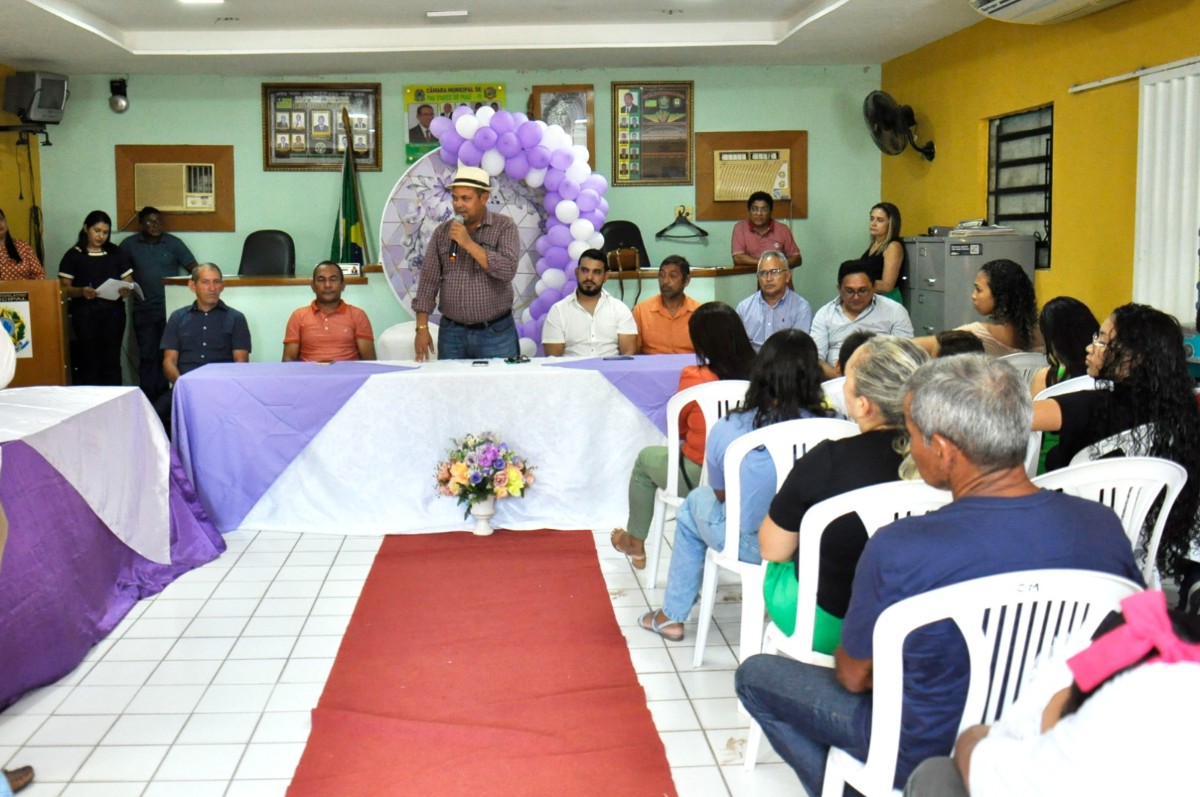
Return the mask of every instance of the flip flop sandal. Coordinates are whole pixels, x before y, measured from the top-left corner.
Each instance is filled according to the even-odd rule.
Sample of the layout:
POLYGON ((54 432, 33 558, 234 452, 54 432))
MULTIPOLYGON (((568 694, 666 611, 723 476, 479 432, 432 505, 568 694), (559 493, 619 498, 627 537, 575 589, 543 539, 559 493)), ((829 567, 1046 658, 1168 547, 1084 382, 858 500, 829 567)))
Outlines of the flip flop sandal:
POLYGON ((656 621, 658 610, 653 610, 642 615, 639 619, 639 625, 643 629, 657 634, 668 641, 675 642, 679 642, 683 640, 684 634, 682 626, 677 635, 666 631, 667 626, 678 625, 682 625, 673 621, 667 620, 661 623, 656 621))
POLYGON ((618 528, 613 530, 610 536, 611 543, 615 550, 624 554, 635 569, 644 570, 648 561, 644 551, 641 555, 632 553, 629 549, 630 540, 635 539, 628 532, 623 529, 618 528))

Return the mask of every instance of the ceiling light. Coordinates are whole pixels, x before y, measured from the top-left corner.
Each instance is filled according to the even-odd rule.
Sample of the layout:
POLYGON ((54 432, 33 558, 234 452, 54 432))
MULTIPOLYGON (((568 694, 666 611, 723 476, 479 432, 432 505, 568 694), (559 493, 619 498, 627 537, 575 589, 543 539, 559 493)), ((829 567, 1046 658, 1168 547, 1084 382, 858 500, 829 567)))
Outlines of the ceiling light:
POLYGON ((469 15, 467 10, 448 10, 446 11, 427 11, 425 15, 429 18, 465 17, 469 15))

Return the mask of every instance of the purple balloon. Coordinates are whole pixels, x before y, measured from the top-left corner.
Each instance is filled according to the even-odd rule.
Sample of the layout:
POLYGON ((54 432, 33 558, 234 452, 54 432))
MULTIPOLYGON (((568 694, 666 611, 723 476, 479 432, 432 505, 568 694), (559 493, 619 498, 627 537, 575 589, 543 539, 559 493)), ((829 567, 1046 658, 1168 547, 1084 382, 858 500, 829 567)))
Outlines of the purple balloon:
POLYGON ((556 191, 565 178, 565 172, 554 168, 550 168, 545 175, 544 184, 545 188, 549 191, 556 191))
POLYGON ((465 141, 458 151, 460 161, 464 164, 470 166, 479 166, 482 157, 482 153, 473 141, 465 141))
POLYGON ((457 121, 461 116, 472 114, 473 112, 469 106, 465 104, 461 104, 456 107, 452 113, 451 118, 452 120, 457 121))
POLYGON ((603 197, 601 197, 597 206, 597 210, 604 214, 607 214, 609 208, 609 204, 607 200, 603 197))
POLYGON ((539 298, 545 298, 552 305, 562 299, 564 295, 559 288, 547 287, 539 294, 539 298))
POLYGON ((593 190, 599 197, 604 185, 604 181, 600 174, 593 173, 586 178, 581 182, 581 190, 593 190))
POLYGON ((518 129, 523 124, 529 121, 528 116, 522 112, 513 112, 512 116, 514 123, 514 129, 518 129))
POLYGON ((529 306, 532 315, 535 319, 544 315, 547 311, 552 303, 540 296, 532 301, 529 306))
POLYGON ((441 147, 452 149, 456 153, 464 141, 464 139, 451 126, 440 138, 441 147))
POLYGON ((594 227, 598 230, 603 226, 605 219, 605 215, 596 210, 580 214, 580 218, 586 219, 592 223, 594 227))
POLYGON ((549 249, 545 256, 546 261, 554 268, 563 268, 570 263, 570 257, 565 247, 554 246, 549 249))
MULTIPOLYGON (((516 132, 519 140, 523 148, 527 150, 534 148, 541 142, 543 134, 541 129, 536 123, 527 121, 517 128, 516 132)), ((541 165, 534 168, 543 168, 541 165)))
POLYGON ((603 174, 593 174, 592 176, 598 179, 599 186, 596 190, 601 196, 607 191, 609 184, 603 174))
POLYGON ((551 244, 550 243, 547 236, 543 235, 536 239, 534 246, 539 255, 544 255, 551 244))
MULTIPOLYGON (((540 277, 550 266, 543 256, 537 260, 535 264, 535 271, 540 277)), ((540 244, 547 239, 543 238, 538 238, 537 244, 540 244)))
POLYGON ((581 188, 575 200, 582 213, 584 213, 595 210, 599 204, 600 198, 594 189, 587 188, 581 188))
POLYGON ((570 148, 563 148, 555 151, 552 155, 550 162, 551 166, 557 169, 565 171, 573 163, 574 159, 573 153, 570 148))
POLYGON ((567 177, 566 176, 558 186, 558 192, 564 199, 571 200, 575 200, 578 196, 580 192, 579 184, 567 177))
POLYGON ((443 136, 445 132, 453 127, 453 122, 447 117, 438 116, 430 122, 429 128, 432 134, 439 139, 443 136))
POLYGON ((530 167, 526 155, 522 152, 518 152, 516 155, 508 159, 505 166, 505 173, 514 180, 524 180, 529 173, 530 167))
MULTIPOLYGON (((578 283, 572 278, 561 287, 561 295, 565 297, 574 293, 578 287, 578 283)), ((569 273, 574 274, 574 266, 573 264, 569 273)))
POLYGON ((459 151, 460 147, 443 144, 440 149, 442 160, 452 167, 457 168, 459 151))
POLYGON ((571 235, 569 227, 561 224, 549 228, 545 237, 551 247, 559 247, 564 249, 570 244, 573 239, 571 235))
POLYGON ((543 198, 543 208, 549 213, 553 213, 554 208, 562 201, 562 197, 556 192, 552 191, 548 191, 543 198))
POLYGON ((546 168, 550 165, 551 157, 549 150, 539 145, 527 150, 527 156, 531 168, 540 169, 546 168))
POLYGON ((506 131, 499 135, 495 144, 496 148, 506 159, 511 158, 521 153, 521 146, 516 134, 510 131, 506 131))
POLYGON ((481 151, 486 151, 494 147, 497 142, 498 134, 489 127, 481 127, 477 131, 473 139, 474 142, 481 151))
POLYGON ((506 110, 502 109, 494 114, 490 122, 490 127, 499 134, 516 131, 516 125, 512 114, 506 110))

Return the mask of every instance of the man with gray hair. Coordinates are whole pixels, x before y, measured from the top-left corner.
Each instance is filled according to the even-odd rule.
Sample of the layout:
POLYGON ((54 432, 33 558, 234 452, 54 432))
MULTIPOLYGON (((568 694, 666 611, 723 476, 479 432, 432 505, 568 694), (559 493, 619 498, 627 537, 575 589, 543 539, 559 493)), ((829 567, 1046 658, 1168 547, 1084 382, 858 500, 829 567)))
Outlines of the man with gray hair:
POLYGON ((788 290, 791 286, 791 273, 786 255, 778 250, 771 250, 762 254, 758 261, 757 272, 759 290, 739 303, 736 309, 756 353, 768 337, 782 329, 794 328, 809 333, 813 319, 813 313, 810 303, 793 290, 788 290))
MULTIPOLYGON (((1032 404, 1027 387, 1012 366, 983 356, 966 355, 932 361, 914 372, 904 387, 905 419, 914 459, 923 479, 932 486, 950 490, 954 500, 937 512, 901 519, 879 530, 868 542, 857 567, 833 670, 773 655, 750 656, 737 670, 736 691, 781 756, 795 769, 809 794, 820 794, 828 749, 835 745, 864 760, 870 735, 874 624, 886 608, 909 597, 966 580, 1008 572, 1046 568, 1070 568, 1114 574, 1142 583, 1129 543, 1115 514, 1103 504, 1036 488, 1024 473, 1023 460, 1031 428, 1032 404)), ((948 754, 953 747, 969 680, 969 660, 961 638, 952 624, 941 623, 912 634, 906 643, 902 733, 895 782, 901 788, 914 768, 926 758, 948 754)))

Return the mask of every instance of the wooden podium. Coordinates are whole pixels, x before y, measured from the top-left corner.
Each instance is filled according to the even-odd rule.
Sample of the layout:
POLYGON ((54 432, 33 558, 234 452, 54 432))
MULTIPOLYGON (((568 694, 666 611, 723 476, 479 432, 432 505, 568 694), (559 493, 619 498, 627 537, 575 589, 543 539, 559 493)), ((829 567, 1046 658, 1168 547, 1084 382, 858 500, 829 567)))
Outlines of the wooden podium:
POLYGON ((24 358, 18 350, 15 375, 10 387, 45 385, 68 385, 68 340, 66 332, 66 315, 59 280, 39 280, 0 281, 0 312, 13 316, 8 320, 25 325, 21 339, 27 343, 32 356, 24 358))

